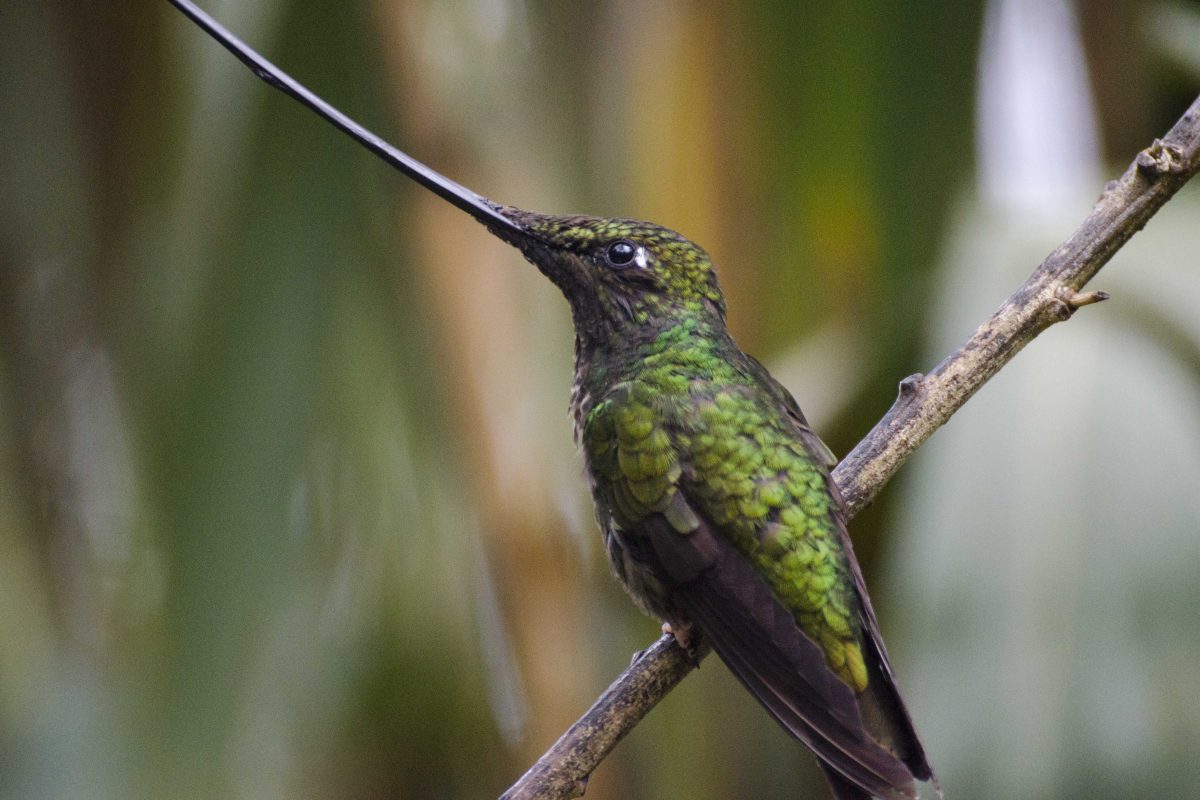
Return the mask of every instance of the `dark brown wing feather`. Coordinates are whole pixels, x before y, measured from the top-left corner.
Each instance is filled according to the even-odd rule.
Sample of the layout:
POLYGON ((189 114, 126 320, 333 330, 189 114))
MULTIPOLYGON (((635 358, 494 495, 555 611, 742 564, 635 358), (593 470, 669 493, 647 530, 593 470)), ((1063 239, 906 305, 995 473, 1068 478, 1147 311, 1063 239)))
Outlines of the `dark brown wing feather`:
POLYGON ((823 653, 797 626, 790 612, 780 603, 739 552, 704 521, 691 533, 681 534, 659 515, 641 522, 633 539, 645 536, 650 546, 639 556, 652 562, 655 572, 672 583, 672 596, 684 615, 702 633, 729 668, 784 728, 812 749, 825 767, 843 778, 843 784, 885 799, 914 797, 911 770, 905 762, 876 742, 864 725, 855 693, 828 669, 823 653))
MULTIPOLYGON (((876 724, 871 726, 876 737, 885 740, 886 745, 902 759, 915 778, 922 781, 937 781, 898 688, 860 567, 854 555, 853 546, 840 510, 836 519, 839 538, 847 555, 859 604, 862 625, 868 636, 868 652, 864 653, 869 672, 869 682, 866 694, 860 701, 872 704, 869 715, 876 724)), ((845 507, 837 486, 831 478, 827 478, 827 484, 839 510, 845 507)))
POLYGON ((849 781, 828 765, 822 763, 821 766, 831 790, 836 800, 872 800, 872 795, 849 781))
MULTIPOLYGON (((936 778, 925 754, 897 685, 860 567, 854 554, 844 517, 845 503, 835 482, 827 470, 825 483, 836 504, 834 515, 838 535, 851 570, 859 606, 861 626, 868 634, 864 656, 869 675, 868 689, 858 701, 866 719, 865 724, 875 738, 903 761, 917 780, 936 782, 936 778)), ((758 381, 777 401, 811 454, 831 469, 836 463, 836 458, 811 428, 791 393, 752 358, 748 357, 751 372, 758 381)))

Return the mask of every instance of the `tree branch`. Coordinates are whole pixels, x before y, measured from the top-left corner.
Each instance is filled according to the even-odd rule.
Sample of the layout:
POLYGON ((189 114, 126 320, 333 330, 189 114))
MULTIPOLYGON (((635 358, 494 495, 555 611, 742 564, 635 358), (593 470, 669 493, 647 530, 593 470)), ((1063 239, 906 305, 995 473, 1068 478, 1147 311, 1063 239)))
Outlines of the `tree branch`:
MULTIPOLYGON (((901 382, 899 396, 887 413, 832 473, 845 501, 848 518, 864 509, 914 451, 1027 343, 1054 324, 1069 319, 1077 308, 1107 298, 1103 292, 1080 293, 1082 288, 1114 255, 1200 168, 1200 96, 1165 136, 1140 153, 1120 179, 1109 184, 1084 222, 1068 240, 1053 251, 1032 274, 970 338, 926 375, 913 375, 901 382)), ((589 775, 624 735, 694 668, 670 636, 663 636, 637 658, 574 725, 502 796, 502 800, 524 800, 577 797, 584 792, 589 775)))
POLYGON ((1054 250, 1032 274, 968 340, 926 375, 912 375, 901 383, 900 394, 892 408, 833 472, 851 516, 866 506, 915 450, 984 384, 1034 338, 1055 323, 1069 319, 1077 308, 1107 297, 1104 293, 1079 293, 1116 252, 1200 169, 1200 97, 1163 138, 1141 152, 1119 180, 1109 183, 1094 208, 1071 238, 1054 250))

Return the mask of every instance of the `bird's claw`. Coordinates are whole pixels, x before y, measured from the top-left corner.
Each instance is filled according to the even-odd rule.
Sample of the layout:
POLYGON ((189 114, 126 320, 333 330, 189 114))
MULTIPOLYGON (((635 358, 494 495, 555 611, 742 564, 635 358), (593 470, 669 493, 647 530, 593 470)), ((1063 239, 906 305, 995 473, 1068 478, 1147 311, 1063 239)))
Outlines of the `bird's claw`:
POLYGON ((689 661, 694 667, 698 667, 700 662, 699 653, 699 636, 694 636, 691 626, 681 626, 677 629, 669 623, 665 622, 661 625, 663 634, 673 636, 677 645, 683 650, 689 661))

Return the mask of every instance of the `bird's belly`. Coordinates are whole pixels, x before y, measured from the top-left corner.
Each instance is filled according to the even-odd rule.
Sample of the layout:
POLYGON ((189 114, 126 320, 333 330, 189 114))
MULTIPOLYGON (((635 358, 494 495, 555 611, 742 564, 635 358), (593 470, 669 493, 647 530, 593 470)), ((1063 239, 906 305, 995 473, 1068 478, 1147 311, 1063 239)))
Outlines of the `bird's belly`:
POLYGON ((603 520, 605 550, 613 573, 638 606, 646 613, 669 623, 676 628, 682 628, 687 623, 670 597, 670 592, 650 562, 649 555, 645 550, 647 544, 635 535, 623 531, 611 520, 603 520))

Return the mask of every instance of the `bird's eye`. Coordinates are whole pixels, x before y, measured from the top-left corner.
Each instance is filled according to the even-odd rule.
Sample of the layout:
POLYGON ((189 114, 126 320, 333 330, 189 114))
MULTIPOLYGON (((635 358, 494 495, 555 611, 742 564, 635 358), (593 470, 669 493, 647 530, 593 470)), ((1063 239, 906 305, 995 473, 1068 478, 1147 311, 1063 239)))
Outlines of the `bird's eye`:
POLYGON ((639 248, 632 243, 626 240, 622 240, 609 245, 606 251, 606 258, 610 265, 614 267, 621 268, 627 267, 633 263, 638 253, 639 248))

